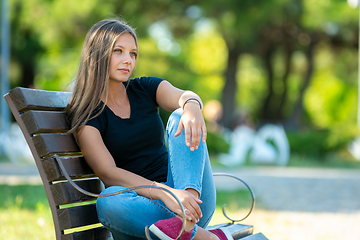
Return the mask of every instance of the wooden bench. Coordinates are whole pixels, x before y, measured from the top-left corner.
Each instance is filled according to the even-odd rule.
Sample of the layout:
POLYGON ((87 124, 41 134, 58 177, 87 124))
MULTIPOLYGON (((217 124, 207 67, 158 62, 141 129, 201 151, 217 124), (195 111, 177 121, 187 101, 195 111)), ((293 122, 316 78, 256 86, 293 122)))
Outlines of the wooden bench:
MULTIPOLYGON (((99 223, 96 210, 96 197, 85 194, 74 188, 66 178, 66 172, 70 177, 70 181, 74 180, 78 186, 87 191, 98 194, 103 190, 104 186, 84 160, 80 150, 72 135, 68 133, 69 126, 66 120, 66 114, 65 109, 71 96, 70 92, 59 92, 38 90, 18 87, 8 92, 4 97, 10 108, 23 133, 32 153, 42 180, 48 199, 53 218, 57 240, 104 240, 112 239, 111 233, 99 223), (64 166, 65 173, 59 168, 59 164, 64 166)), ((248 225, 236 224, 233 221, 222 225, 228 227, 234 238, 238 239, 261 240, 268 239, 260 233, 253 234, 253 227, 248 225)))

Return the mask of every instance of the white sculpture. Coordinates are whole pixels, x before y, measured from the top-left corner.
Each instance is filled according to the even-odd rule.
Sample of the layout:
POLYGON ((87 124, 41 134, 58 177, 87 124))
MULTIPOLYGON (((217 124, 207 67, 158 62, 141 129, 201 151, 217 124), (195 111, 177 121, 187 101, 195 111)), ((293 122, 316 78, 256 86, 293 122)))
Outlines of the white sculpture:
POLYGON ((228 154, 219 154, 220 162, 227 166, 242 165, 244 164, 248 156, 250 162, 255 163, 271 164, 280 166, 284 166, 287 164, 290 154, 290 148, 283 126, 271 124, 267 124, 262 127, 257 132, 251 128, 245 125, 241 125, 235 128, 230 137, 230 146, 228 154))

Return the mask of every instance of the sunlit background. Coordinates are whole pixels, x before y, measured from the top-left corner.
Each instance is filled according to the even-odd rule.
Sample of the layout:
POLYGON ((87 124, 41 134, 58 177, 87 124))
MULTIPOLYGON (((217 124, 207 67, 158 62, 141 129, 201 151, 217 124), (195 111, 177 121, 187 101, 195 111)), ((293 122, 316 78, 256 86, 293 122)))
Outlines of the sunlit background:
MULTIPOLYGON (((191 0, 176 1, 166 0, 91 0, 81 1, 59 0, 8 0, 8 12, 10 28, 10 58, 8 71, 9 87, 13 88, 18 86, 60 91, 69 91, 78 66, 82 45, 87 31, 95 23, 103 18, 121 17, 137 30, 139 45, 139 58, 134 77, 147 76, 158 76, 166 79, 179 88, 192 90, 200 95, 205 105, 204 113, 209 131, 208 144, 214 170, 233 171, 237 169, 246 176, 247 171, 255 173, 248 178, 255 183, 257 174, 263 176, 275 172, 279 178, 290 171, 302 171, 297 176, 300 180, 308 171, 321 170, 341 171, 360 171, 360 146, 358 124, 358 67, 359 15, 358 0, 191 0)), ((360 221, 360 205, 349 213, 323 212, 301 210, 281 211, 266 204, 264 195, 255 213, 245 224, 255 224, 256 232, 262 232, 270 239, 343 239, 334 237, 333 229, 308 226, 302 222, 339 218, 343 223, 352 218, 360 221)), ((0 188, 0 239, 54 239, 50 214, 44 194, 31 205, 26 205, 22 191, 9 186, 5 179, 0 188), (17 229, 22 215, 35 226, 17 229), (40 236, 43 231, 46 237, 40 236)), ((0 167, 11 164, 18 166, 28 165, 32 163, 17 127, 15 123, 9 128, 0 132, 0 167)), ((360 239, 360 234, 353 232, 347 239, 360 239)), ((165 122, 169 113, 160 112, 165 122)), ((360 197, 351 194, 348 198, 355 199, 360 197)), ((298 191, 295 187, 283 191, 298 191)))

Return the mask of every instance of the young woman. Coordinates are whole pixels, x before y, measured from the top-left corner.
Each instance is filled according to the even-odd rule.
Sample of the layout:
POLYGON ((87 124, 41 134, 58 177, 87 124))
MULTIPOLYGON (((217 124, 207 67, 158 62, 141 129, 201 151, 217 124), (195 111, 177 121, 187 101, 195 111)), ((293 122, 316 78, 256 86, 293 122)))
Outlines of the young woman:
MULTIPOLYGON (((138 54, 138 47, 136 35, 133 29, 119 20, 104 20, 95 24, 88 32, 84 44, 79 68, 68 110, 73 131, 86 161, 107 187, 102 194, 110 193, 136 186, 149 185, 164 187, 174 193, 184 206, 187 219, 185 231, 180 239, 233 239, 225 229, 218 229, 211 231, 204 230, 210 220, 215 209, 215 191, 206 144, 206 127, 201 111, 203 106, 200 97, 191 91, 184 91, 174 87, 168 81, 155 77, 143 77, 129 80, 136 65, 138 54), (168 150, 165 144, 163 124, 158 113, 158 106, 172 113, 167 125, 168 150)), ((180 207, 170 194, 155 188, 132 191, 109 197, 97 198, 97 209, 100 222, 112 232, 114 239, 145 239, 145 225, 151 226, 150 231, 160 239, 176 239, 182 227, 180 207)))

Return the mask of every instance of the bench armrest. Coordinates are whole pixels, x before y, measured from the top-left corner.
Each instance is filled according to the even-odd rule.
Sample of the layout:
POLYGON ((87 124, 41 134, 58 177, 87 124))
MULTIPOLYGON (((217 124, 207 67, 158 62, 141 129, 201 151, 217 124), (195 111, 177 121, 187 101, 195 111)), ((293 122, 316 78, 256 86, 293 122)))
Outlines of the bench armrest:
POLYGON ((241 182, 247 187, 250 192, 252 200, 252 204, 250 209, 247 215, 244 217, 238 220, 235 220, 231 218, 227 215, 225 210, 226 204, 223 205, 222 211, 224 216, 234 224, 235 222, 239 222, 244 220, 250 215, 253 210, 255 206, 255 196, 253 191, 251 187, 242 179, 234 175, 227 173, 213 173, 213 176, 221 176, 230 177, 235 179, 241 182))

